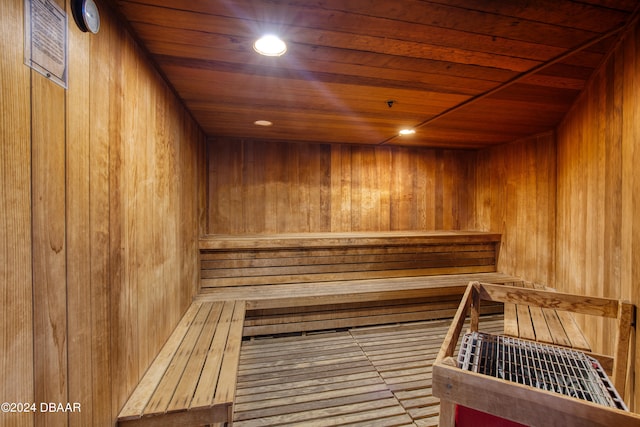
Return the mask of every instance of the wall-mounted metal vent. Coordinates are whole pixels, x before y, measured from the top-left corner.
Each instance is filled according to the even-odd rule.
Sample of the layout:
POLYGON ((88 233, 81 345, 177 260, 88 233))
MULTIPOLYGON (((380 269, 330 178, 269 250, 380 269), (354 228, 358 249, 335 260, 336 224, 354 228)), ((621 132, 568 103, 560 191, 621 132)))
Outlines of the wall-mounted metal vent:
POLYGON ((624 410, 628 410, 598 361, 582 352, 510 337, 475 332, 464 335, 458 358, 458 366, 463 369, 537 388, 554 392, 603 405, 624 410))

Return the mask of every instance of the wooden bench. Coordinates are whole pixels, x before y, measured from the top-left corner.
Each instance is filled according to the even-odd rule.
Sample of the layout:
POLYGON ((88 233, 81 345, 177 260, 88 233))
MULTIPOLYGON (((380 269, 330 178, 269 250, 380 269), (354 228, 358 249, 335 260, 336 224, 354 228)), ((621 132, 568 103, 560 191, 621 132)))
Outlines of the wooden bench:
MULTIPOLYGON (((490 273, 458 274, 387 279, 355 280, 347 281, 272 285, 266 290, 261 286, 247 286, 202 293, 195 298, 201 301, 216 301, 230 299, 246 299, 247 309, 244 332, 245 336, 268 335, 415 321, 453 317, 469 280, 479 280, 512 285, 522 280, 516 277, 494 272, 490 273)), ((483 314, 502 312, 502 304, 488 305, 483 306, 483 314)))
MULTIPOLYGON (((404 233, 335 233, 246 236, 208 236, 200 240, 201 286, 199 294, 132 394, 118 417, 118 425, 188 425, 231 423, 240 347, 242 337, 444 318, 452 317, 469 280, 478 280, 512 284, 521 279, 496 272, 496 261, 500 236, 492 233, 468 232, 448 232, 404 233)), ((487 312, 502 311, 502 304, 484 307, 487 312)))
POLYGON ((244 301, 197 302, 191 305, 143 377, 118 416, 118 425, 125 426, 189 425, 219 425, 231 423, 245 311, 244 301))
POLYGON ((201 286, 204 291, 229 287, 353 280, 487 272, 495 271, 500 235, 496 233, 442 231, 436 232, 307 233, 240 236, 213 235, 201 237, 200 242, 201 286))
MULTIPOLYGON (((465 370, 459 369, 453 357, 465 319, 470 309, 472 331, 479 331, 479 306, 486 301, 497 301, 508 304, 599 316, 615 319, 617 323, 615 348, 612 357, 612 382, 619 394, 624 398, 630 350, 632 328, 635 324, 635 309, 632 304, 614 299, 573 295, 537 289, 521 288, 474 282, 469 284, 434 364, 432 378, 433 394, 441 399, 440 414, 440 427, 455 426, 455 407, 459 405, 523 424, 537 426, 546 425, 581 426, 586 425, 619 426, 640 426, 640 415, 582 400, 545 390, 465 370)), ((604 355, 596 356, 603 366, 609 362, 603 362, 604 355)))
MULTIPOLYGON (((495 272, 500 235, 492 233, 453 231, 433 232, 310 233, 245 236, 205 236, 200 241, 201 271, 201 289, 199 299, 209 301, 215 300, 240 299, 248 301, 244 332, 246 336, 265 335, 423 320, 450 317, 454 314, 467 283, 471 280, 511 283, 521 279, 495 272)), ((485 313, 502 312, 502 305, 482 307, 485 313)))

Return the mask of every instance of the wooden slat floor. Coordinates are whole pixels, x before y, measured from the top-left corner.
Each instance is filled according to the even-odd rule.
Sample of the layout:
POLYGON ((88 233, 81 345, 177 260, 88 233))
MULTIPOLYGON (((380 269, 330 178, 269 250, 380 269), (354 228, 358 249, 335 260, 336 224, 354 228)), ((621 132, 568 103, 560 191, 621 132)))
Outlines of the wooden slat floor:
MULTIPOLYGON (((406 324, 352 329, 345 331, 287 337, 262 338, 244 342, 242 346, 233 425, 237 427, 284 425, 289 426, 438 426, 439 400, 433 397, 431 391, 431 368, 451 320, 440 320, 406 324)), ((502 315, 482 317, 480 325, 483 331, 501 334, 503 326, 502 315)))

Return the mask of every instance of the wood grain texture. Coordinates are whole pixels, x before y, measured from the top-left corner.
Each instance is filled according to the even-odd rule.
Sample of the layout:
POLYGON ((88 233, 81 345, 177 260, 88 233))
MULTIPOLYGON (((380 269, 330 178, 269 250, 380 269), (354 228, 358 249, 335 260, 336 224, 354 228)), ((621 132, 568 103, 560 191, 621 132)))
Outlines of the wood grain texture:
POLYGON ((511 144, 480 151, 476 156, 475 178, 469 186, 474 186, 473 205, 470 209, 475 213, 473 220, 466 228, 502 233, 502 240, 498 261, 498 270, 552 286, 554 281, 556 207, 555 206, 556 191, 555 136, 551 133, 536 136, 511 144))
MULTIPOLYGON (((243 341, 240 356, 239 374, 233 425, 245 427, 287 425, 321 426, 334 425, 415 426, 434 427, 438 425, 439 400, 431 394, 431 368, 448 326, 448 319, 425 322, 350 329, 346 331, 273 338, 269 337, 243 341)), ((501 326, 500 316, 483 317, 483 329, 494 330, 501 326)))
MULTIPOLYGON (((67 301, 66 279, 67 271, 66 235, 65 152, 65 90, 38 73, 32 72, 31 79, 32 138, 31 142, 32 186, 33 279, 34 311, 34 349, 35 401, 40 402, 65 402, 68 396, 67 301)), ((68 416, 63 413, 37 413, 35 425, 64 424, 68 416)))
MULTIPOLYGON (((365 0, 312 2, 260 2, 237 0, 231 5, 218 2, 175 0, 117 0, 118 6, 208 134, 279 141, 435 147, 479 148, 512 141, 551 129, 558 123, 615 40, 611 33, 619 31, 634 9, 632 0, 613 0, 602 2, 543 1, 519 3, 405 0, 400 8, 365 0), (278 31, 290 46, 284 57, 266 59, 253 53, 252 44, 259 31, 278 31), (405 138, 397 135, 401 127, 419 127, 417 134, 405 138), (272 127, 251 126, 252 122, 265 117, 274 122, 272 127), (391 109, 385 104, 389 98, 397 101, 391 109)), ((361 151, 362 162, 368 162, 371 152, 361 151)))
MULTIPOLYGON (((23 65, 23 22, 22 5, 18 2, 1 2, 0 7, 0 78, 2 85, 0 101, 0 181, 3 185, 0 200, 0 281, 0 331, 0 370, 3 378, 0 382, 0 393, 3 401, 24 402, 34 400, 34 375, 33 344, 34 333, 32 273, 31 182, 31 134, 29 93, 30 83, 30 70, 23 65)), ((7 426, 33 426, 35 414, 10 414, 0 413, 0 424, 7 426)))
POLYGON ((207 303, 195 302, 190 306, 138 385, 118 416, 118 425, 138 425, 142 426, 183 424, 195 425, 227 422, 234 399, 245 309, 243 300, 207 303))
MULTIPOLYGON (((74 338, 69 340, 69 364, 77 368, 69 370, 69 399, 80 402, 94 393, 92 369, 94 356, 92 351, 85 351, 92 347, 92 307, 91 270, 92 264, 83 259, 83 254, 90 253, 92 244, 91 222, 92 212, 87 208, 90 204, 91 172, 91 129, 86 126, 78 126, 74 123, 90 123, 90 72, 84 72, 90 68, 90 39, 73 26, 68 33, 71 52, 79 52, 71 58, 70 73, 69 79, 74 82, 74 89, 68 92, 67 101, 71 107, 67 115, 67 137, 69 142, 66 146, 67 165, 66 188, 67 196, 66 213, 68 223, 74 225, 67 230, 68 273, 67 275, 68 335, 74 338)), ((86 410, 69 419, 69 425, 79 426, 92 424, 94 417, 94 405, 87 405, 86 410)), ((102 366, 103 370, 109 374, 109 367, 102 366)), ((109 384, 108 376, 104 383, 109 384)), ((103 255, 109 255, 107 250, 103 255)))
MULTIPOLYGON (((529 317, 529 310, 531 306, 557 310, 558 314, 579 313, 616 318, 621 326, 618 333, 614 355, 625 361, 633 352, 629 345, 628 335, 631 318, 631 306, 615 299, 599 298, 548 291, 524 282, 519 286, 507 286, 476 282, 469 283, 459 307, 458 312, 451 325, 433 367, 433 393, 444 401, 449 401, 517 422, 535 426, 549 424, 606 426, 618 423, 626 425, 640 425, 640 419, 638 415, 603 405, 596 405, 587 399, 576 399, 536 387, 524 386, 508 380, 459 369, 454 359, 455 347, 452 343, 459 339, 465 317, 464 313, 471 304, 471 310, 477 310, 478 305, 472 304, 474 292, 478 292, 480 300, 500 301, 517 305, 519 326, 528 323, 519 333, 531 336, 526 339, 537 340, 532 328, 533 316, 529 317), (541 419, 539 405, 546 400, 545 406, 549 411, 541 419), (504 402, 511 399, 508 404, 495 405, 496 401, 504 402), (556 395, 556 402, 550 402, 552 393, 556 395), (474 389, 474 393, 469 393, 468 389, 474 389)), ((626 373, 615 375, 612 380, 624 395, 626 373)), ((580 330, 565 329, 574 347, 577 342, 572 339, 582 335, 580 330)), ((562 321, 565 328, 572 319, 564 317, 562 321)), ((609 370, 615 366, 609 362, 608 356, 605 364, 609 370)), ((477 314, 471 313, 471 325, 477 314)), ((447 420, 441 420, 443 425, 450 425, 447 420)))
MULTIPOLYGON (((108 125, 108 167, 100 168, 103 157, 95 156, 94 168, 101 179, 95 180, 98 191, 108 188, 108 209, 95 210, 96 224, 108 219, 110 232, 105 236, 109 241, 108 288, 102 288, 104 282, 95 279, 96 287, 106 299, 110 325, 108 332, 111 355, 108 362, 112 373, 110 389, 110 420, 114 420, 120 409, 179 320, 195 292, 198 275, 197 243, 202 215, 205 163, 201 160, 204 148, 202 133, 149 63, 144 53, 125 30, 114 22, 105 29, 105 37, 91 40, 100 53, 95 60, 110 59, 109 77, 114 83, 108 90, 109 110, 102 110, 93 104, 96 112, 93 122, 108 125)), ((100 206, 102 200, 95 196, 96 206, 100 206)))
MULTIPOLYGON (((640 65, 638 61, 640 32, 636 23, 594 77, 578 101, 558 128, 557 158, 558 170, 556 286, 560 291, 627 299, 638 306, 640 299, 637 283, 640 278, 640 229, 637 225, 640 209, 637 196, 640 190, 637 165, 640 128, 640 111, 638 104, 640 65)), ((586 318, 577 318, 596 352, 610 352, 614 344, 615 336, 609 332, 615 327, 607 322, 586 318)), ((630 407, 637 409, 640 401, 636 396, 630 407)))
POLYGON ((473 158, 467 154, 440 150, 414 149, 391 147, 365 147, 322 144, 293 144, 224 139, 209 139, 209 191, 208 234, 236 234, 326 232, 458 229, 469 222, 468 196, 465 183, 473 169, 473 158))
POLYGON ((206 201, 206 148, 202 132, 152 66, 126 29, 118 22, 107 3, 99 2, 102 24, 99 35, 82 34, 69 18, 69 86, 67 91, 23 65, 23 3, 7 1, 1 5, 2 35, 0 74, 2 79, 0 173, 5 191, 0 199, 1 226, 2 303, 0 348, 2 353, 2 401, 29 402, 80 402, 81 413, 39 413, 0 418, 1 425, 111 426, 124 402, 192 300, 198 281, 197 236, 201 233, 206 201))
MULTIPOLYGON (((501 237, 494 233, 439 231, 441 232, 313 233, 231 236, 205 236, 200 239, 201 285, 202 289, 262 285, 265 292, 269 292, 271 285, 291 283, 296 284, 308 283, 309 288, 317 287, 319 282, 332 282, 368 279, 386 279, 402 277, 489 272, 496 271, 496 249, 501 237)), ((344 282, 343 286, 348 288, 351 282, 344 282)))

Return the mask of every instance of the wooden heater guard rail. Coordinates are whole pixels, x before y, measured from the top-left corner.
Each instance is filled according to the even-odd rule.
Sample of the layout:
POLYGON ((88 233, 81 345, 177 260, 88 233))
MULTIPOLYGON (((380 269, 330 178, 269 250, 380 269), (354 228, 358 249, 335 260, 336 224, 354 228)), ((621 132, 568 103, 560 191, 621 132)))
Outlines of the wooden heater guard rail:
POLYGON ((631 303, 605 298, 580 296, 534 289, 507 287, 498 285, 473 282, 468 285, 455 317, 433 366, 433 394, 441 399, 440 416, 440 427, 455 427, 455 406, 461 405, 513 421, 532 426, 640 426, 640 415, 610 408, 551 392, 460 369, 453 357, 464 322, 470 309, 471 331, 478 331, 480 301, 489 301, 525 305, 617 319, 617 336, 614 355, 612 380, 620 395, 624 395, 629 353, 631 331, 635 323, 635 308, 631 303))

